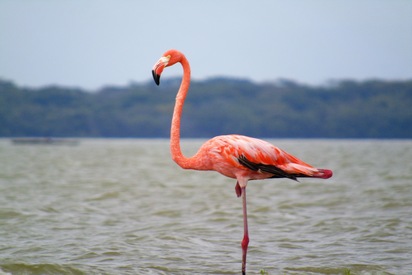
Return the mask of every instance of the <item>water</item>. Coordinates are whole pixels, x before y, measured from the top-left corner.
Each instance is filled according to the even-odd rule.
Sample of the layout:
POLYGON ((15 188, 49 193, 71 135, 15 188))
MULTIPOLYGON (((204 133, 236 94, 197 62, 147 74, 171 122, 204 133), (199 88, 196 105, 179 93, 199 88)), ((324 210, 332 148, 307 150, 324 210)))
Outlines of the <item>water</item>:
MULTIPOLYGON (((82 140, 78 146, 50 145, 14 145, 8 140, 0 140, 0 274, 240 274, 241 254, 240 242, 243 235, 241 201, 235 194, 235 182, 216 173, 181 170, 170 159, 167 140, 82 140)), ((264 271, 270 274, 363 274, 412 274, 412 141, 332 140, 271 140, 274 144, 316 166, 334 170, 334 177, 328 180, 302 179, 298 182, 282 179, 250 182, 248 186, 248 203, 250 239, 247 268, 250 274, 259 274, 264 271)), ((193 154, 203 141, 197 140, 183 140, 183 146, 187 155, 193 154)))

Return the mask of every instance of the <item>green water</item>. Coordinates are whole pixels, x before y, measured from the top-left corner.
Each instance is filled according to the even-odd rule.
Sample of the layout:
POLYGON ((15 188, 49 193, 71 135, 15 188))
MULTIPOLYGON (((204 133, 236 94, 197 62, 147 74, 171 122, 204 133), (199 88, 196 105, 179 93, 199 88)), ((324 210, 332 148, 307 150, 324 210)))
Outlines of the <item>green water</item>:
MULTIPOLYGON (((14 145, 8 140, 0 140, 0 274, 240 274, 241 260, 240 242, 243 235, 241 201, 235 194, 235 182, 216 173, 181 170, 170 159, 167 140, 85 140, 77 146, 53 145, 14 145)), ((263 270, 270 274, 412 274, 412 141, 334 140, 269 140, 276 145, 319 168, 328 168, 334 170, 334 177, 328 180, 302 179, 298 182, 282 179, 250 182, 248 186, 248 203, 250 240, 247 268, 250 274, 259 274, 263 270)), ((182 145, 188 155, 194 153, 202 141, 198 140, 183 140, 182 145)))

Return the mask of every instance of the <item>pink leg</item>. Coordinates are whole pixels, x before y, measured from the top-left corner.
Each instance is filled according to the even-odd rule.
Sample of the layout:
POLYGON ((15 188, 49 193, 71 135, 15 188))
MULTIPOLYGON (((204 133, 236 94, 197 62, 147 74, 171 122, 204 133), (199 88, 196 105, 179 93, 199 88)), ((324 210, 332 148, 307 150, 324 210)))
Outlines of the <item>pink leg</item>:
POLYGON ((248 227, 247 216, 246 197, 246 188, 244 187, 242 187, 241 192, 243 204, 243 209, 244 229, 244 235, 243 239, 241 243, 242 249, 242 274, 245 275, 246 273, 246 258, 249 241, 248 227))

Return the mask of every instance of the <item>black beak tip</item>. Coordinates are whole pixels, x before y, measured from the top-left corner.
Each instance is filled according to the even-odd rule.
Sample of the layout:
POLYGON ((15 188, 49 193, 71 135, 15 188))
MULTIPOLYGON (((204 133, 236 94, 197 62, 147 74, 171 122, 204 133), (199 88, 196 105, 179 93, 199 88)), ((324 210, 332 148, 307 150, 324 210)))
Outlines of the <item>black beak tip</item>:
POLYGON ((156 84, 159 85, 160 83, 160 75, 156 74, 154 70, 152 70, 152 72, 153 78, 156 84))

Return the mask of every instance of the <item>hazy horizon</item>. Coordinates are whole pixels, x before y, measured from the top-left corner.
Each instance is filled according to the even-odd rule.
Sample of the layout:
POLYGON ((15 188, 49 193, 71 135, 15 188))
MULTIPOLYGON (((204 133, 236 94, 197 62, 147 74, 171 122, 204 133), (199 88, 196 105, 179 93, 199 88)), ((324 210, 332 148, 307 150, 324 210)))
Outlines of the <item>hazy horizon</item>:
MULTIPOLYGON (((176 48, 184 52, 192 65, 192 77, 198 81, 214 77, 232 77, 246 79, 257 82, 287 79, 310 85, 322 85, 331 80, 352 79, 358 81, 370 79, 391 80, 412 79, 412 1, 353 1, 266 1, 253 2, 232 0, 200 2, 178 0, 172 3, 164 0, 154 2, 114 1, 103 1, 91 0, 86 2, 55 0, 32 1, 18 0, 2 0, 0 4, 0 79, 12 81, 21 86, 37 87, 51 85, 72 86, 93 90, 109 85, 126 85, 133 82, 150 81, 151 75, 150 70, 157 59, 169 48, 176 48)), ((165 78, 181 76, 181 69, 176 66, 164 73, 165 78)))

